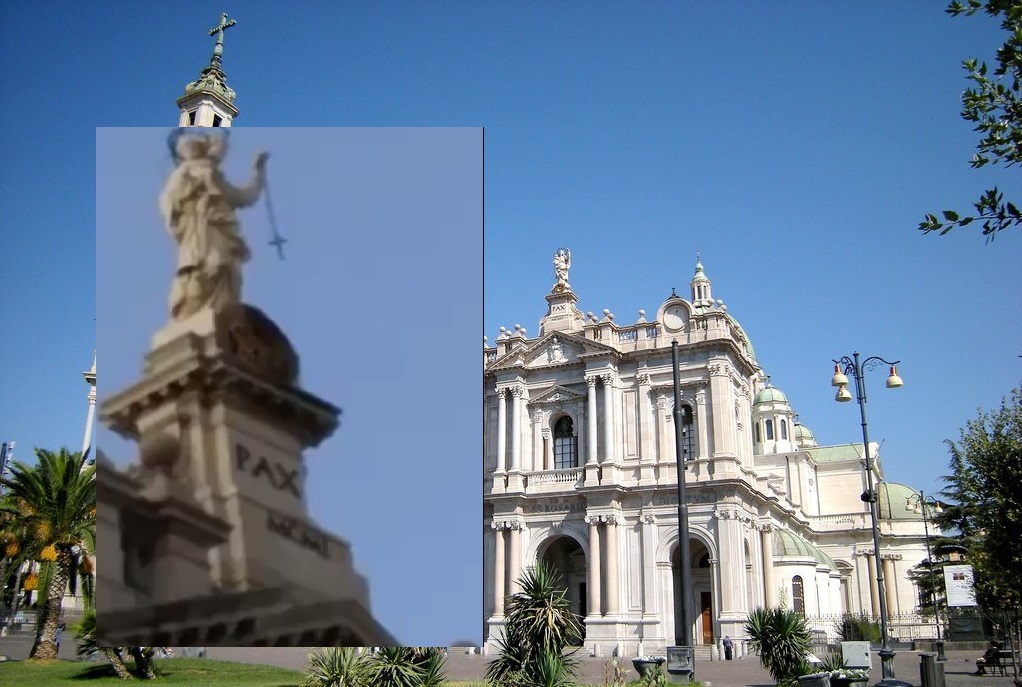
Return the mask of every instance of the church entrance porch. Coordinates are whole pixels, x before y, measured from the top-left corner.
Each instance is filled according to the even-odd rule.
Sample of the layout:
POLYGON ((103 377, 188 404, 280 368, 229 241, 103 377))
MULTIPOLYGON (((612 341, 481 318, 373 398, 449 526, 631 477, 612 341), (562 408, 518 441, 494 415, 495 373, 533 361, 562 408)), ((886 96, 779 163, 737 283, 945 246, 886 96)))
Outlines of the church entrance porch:
POLYGON ((570 645, 581 646, 585 638, 585 619, 587 615, 587 575, 585 554, 580 544, 569 536, 559 536, 550 540, 539 556, 539 560, 554 569, 559 576, 561 587, 566 590, 566 595, 571 611, 576 617, 582 627, 582 635, 573 639, 570 645))
MULTIPOLYGON (((710 646, 714 644, 716 612, 712 593, 713 579, 709 553, 705 545, 697 539, 690 539, 689 545, 690 561, 688 572, 691 582, 691 592, 688 601, 688 613, 691 620, 692 639, 694 644, 710 646)), ((680 605, 680 588, 679 569, 681 564, 680 555, 680 546, 676 545, 672 548, 670 573, 671 577, 671 621, 670 625, 673 629, 672 641, 680 644, 682 633, 680 605)))

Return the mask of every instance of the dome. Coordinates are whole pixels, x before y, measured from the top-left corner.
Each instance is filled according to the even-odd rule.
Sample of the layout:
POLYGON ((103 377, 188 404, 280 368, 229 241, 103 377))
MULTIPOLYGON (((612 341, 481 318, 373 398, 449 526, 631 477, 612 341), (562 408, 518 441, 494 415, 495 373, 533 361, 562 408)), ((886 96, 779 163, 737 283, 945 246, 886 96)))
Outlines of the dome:
POLYGON ((919 492, 905 485, 891 482, 881 482, 878 487, 878 500, 879 518, 886 520, 907 520, 922 521, 922 513, 916 513, 909 505, 910 498, 913 505, 920 499, 919 492))
POLYGON ((767 386, 757 394, 754 401, 754 405, 764 403, 778 402, 779 403, 789 403, 784 393, 777 389, 771 386, 767 386))
POLYGON ((695 274, 692 280, 694 282, 702 282, 709 281, 704 272, 704 268, 700 261, 697 260, 695 270, 695 274))
POLYGON ((775 529, 772 536, 773 552, 775 557, 784 557, 788 556, 814 559, 819 564, 834 570, 836 565, 830 556, 798 535, 786 530, 775 529))
POLYGON ((796 440, 803 439, 815 439, 814 435, 809 428, 799 423, 795 423, 793 430, 794 437, 796 440))

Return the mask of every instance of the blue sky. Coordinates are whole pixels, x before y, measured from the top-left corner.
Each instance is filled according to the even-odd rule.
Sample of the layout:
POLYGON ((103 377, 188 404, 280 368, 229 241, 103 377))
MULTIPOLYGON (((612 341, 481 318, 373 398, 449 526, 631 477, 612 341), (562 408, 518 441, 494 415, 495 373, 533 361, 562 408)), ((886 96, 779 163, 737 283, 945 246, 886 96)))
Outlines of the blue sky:
MULTIPOLYGON (((959 62, 971 55, 991 60, 1003 37, 994 20, 945 16, 942 3, 684 3, 312 2, 289 5, 252 1, 234 7, 189 1, 146 6, 119 1, 87 5, 51 2, 0 4, 0 84, 15 104, 0 109, 0 163, 7 172, 0 187, 6 280, 0 303, 5 333, 0 344, 0 430, 25 457, 30 447, 80 444, 87 388, 81 378, 95 344, 93 196, 96 126, 173 126, 178 116, 174 100, 208 60, 213 41, 204 34, 226 9, 239 23, 227 32, 224 64, 242 111, 236 126, 486 126, 485 313, 475 335, 496 338, 498 327, 521 323, 534 335, 552 279, 550 256, 562 244, 573 250, 571 280, 585 310, 611 309, 626 324, 642 309, 652 313, 673 286, 685 293, 698 246, 715 291, 749 334, 765 369, 823 443, 858 440, 855 405, 833 403, 830 359, 856 351, 901 359, 905 388, 888 393, 878 372, 869 379, 871 437, 882 442, 888 478, 926 489, 937 487, 948 462, 943 442, 981 407, 994 407, 1022 377, 1022 307, 1016 297, 1022 238, 1017 230, 987 245, 975 230, 924 238, 914 228, 925 212, 964 209, 991 183, 1017 189, 1017 172, 967 167, 977 137, 958 115, 965 79, 959 62)), ((449 601, 478 609, 478 598, 449 601)), ((286 197, 276 193, 282 225, 286 197)), ((290 230, 296 251, 302 231, 290 230)))
MULTIPOLYGON (((244 269, 243 298, 269 315, 287 335, 300 356, 302 387, 342 408, 341 425, 333 437, 306 453, 308 509, 322 526, 350 540, 357 568, 369 578, 374 614, 403 644, 443 645, 477 631, 479 610, 469 603, 454 611, 445 600, 452 595, 482 596, 478 477, 467 457, 478 449, 478 369, 462 362, 477 352, 482 240, 482 128, 238 128, 232 130, 225 172, 235 184, 246 183, 257 150, 270 150, 269 181, 278 229, 288 240, 284 262, 267 243, 272 230, 264 201, 239 213, 253 258, 244 269), (443 541, 460 542, 454 552, 443 541)), ((178 255, 158 213, 157 200, 171 166, 166 143, 169 128, 98 129, 97 134, 97 314, 103 397, 137 382, 152 335, 167 322, 167 298, 178 255)), ((101 427, 97 446, 122 465, 136 457, 134 446, 101 427)))

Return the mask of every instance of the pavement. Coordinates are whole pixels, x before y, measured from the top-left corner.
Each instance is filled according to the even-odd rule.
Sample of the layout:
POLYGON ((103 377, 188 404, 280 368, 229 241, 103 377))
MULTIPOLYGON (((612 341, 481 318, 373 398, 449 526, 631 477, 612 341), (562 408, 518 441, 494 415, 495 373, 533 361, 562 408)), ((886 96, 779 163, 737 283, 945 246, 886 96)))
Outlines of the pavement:
MULTIPOLYGON (((756 656, 750 655, 731 661, 703 661, 696 664, 696 680, 713 687, 766 687, 774 684, 756 656)), ((207 659, 271 665, 303 671, 310 648, 209 647, 207 659)), ((1013 677, 1009 666, 1006 676, 974 676, 977 651, 948 651, 945 664, 945 687, 1013 687, 1013 677)), ((486 665, 493 657, 467 653, 463 650, 452 650, 448 658, 447 673, 449 680, 482 682, 486 665)), ((608 659, 584 657, 577 680, 582 684, 603 685, 610 681, 608 659)), ((920 686, 920 652, 902 651, 893 659, 896 678, 920 686)), ((31 649, 31 636, 16 635, 0 638, 0 654, 14 660, 26 659, 31 649)), ((76 660, 73 642, 62 642, 58 656, 63 660, 76 660)), ((629 659, 620 659, 625 681, 638 679, 629 659)), ((874 653, 870 684, 881 678, 879 657, 874 653)))

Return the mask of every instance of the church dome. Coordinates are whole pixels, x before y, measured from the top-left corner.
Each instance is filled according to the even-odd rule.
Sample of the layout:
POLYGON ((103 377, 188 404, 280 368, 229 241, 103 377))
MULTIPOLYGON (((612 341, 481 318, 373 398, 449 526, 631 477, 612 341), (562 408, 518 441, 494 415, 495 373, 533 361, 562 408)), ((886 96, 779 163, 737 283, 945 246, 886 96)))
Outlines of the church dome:
POLYGON ((806 439, 815 439, 814 435, 809 428, 801 424, 795 423, 793 431, 795 440, 806 439))
POLYGON ((772 536, 773 552, 775 557, 793 557, 810 558, 816 560, 818 564, 825 566, 831 569, 835 569, 835 564, 831 557, 815 546, 796 534, 786 530, 775 529, 772 536))
POLYGON ((905 485, 891 482, 881 482, 878 487, 878 507, 880 519, 889 520, 907 520, 922 521, 922 514, 914 511, 909 504, 911 499, 912 504, 916 503, 920 497, 917 491, 905 485))
POLYGON ((770 403, 774 402, 783 403, 789 403, 784 393, 777 389, 771 386, 767 386, 757 394, 754 401, 754 405, 765 403, 770 403))

